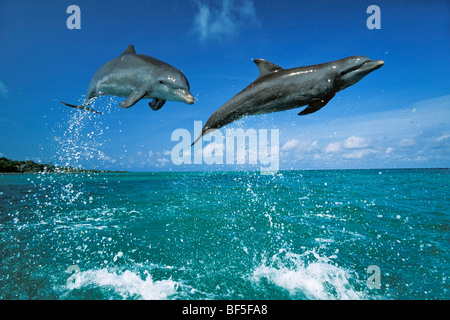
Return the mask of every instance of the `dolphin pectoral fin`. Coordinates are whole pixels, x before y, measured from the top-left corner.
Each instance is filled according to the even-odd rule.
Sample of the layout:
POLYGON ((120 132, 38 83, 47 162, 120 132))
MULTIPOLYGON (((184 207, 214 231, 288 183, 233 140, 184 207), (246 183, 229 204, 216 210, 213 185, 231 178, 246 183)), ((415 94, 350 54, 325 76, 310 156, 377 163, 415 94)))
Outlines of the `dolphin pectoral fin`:
POLYGON ((154 98, 150 103, 149 101, 149 106, 152 110, 156 111, 158 110, 165 104, 166 100, 154 98))
POLYGON ((119 104, 120 107, 123 108, 128 108, 134 105, 135 104, 146 95, 146 91, 142 90, 136 90, 132 92, 128 98, 120 103, 119 104))
POLYGON ((67 106, 78 109, 88 111, 99 114, 103 114, 102 113, 91 108, 90 108, 86 105, 75 105, 69 104, 61 101, 59 102, 67 106))
POLYGON ((308 107, 299 113, 297 114, 300 115, 305 115, 313 113, 319 110, 327 104, 335 95, 334 93, 321 98, 314 99, 309 103, 308 107))
POLYGON ((297 114, 300 115, 305 115, 313 113, 321 109, 325 104, 321 103, 320 104, 320 99, 319 102, 313 101, 308 105, 308 107, 299 113, 297 114))

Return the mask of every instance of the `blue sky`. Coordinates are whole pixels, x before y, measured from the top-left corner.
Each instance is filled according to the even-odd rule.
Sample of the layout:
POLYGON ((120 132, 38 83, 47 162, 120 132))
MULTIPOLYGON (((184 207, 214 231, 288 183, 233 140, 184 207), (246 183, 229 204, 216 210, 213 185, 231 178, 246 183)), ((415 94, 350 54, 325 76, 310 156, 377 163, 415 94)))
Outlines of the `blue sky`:
POLYGON ((446 1, 271 1, 242 0, 128 1, 20 1, 0 0, 0 38, 2 45, 0 52, 0 156, 101 169, 140 171, 199 170, 227 170, 254 169, 250 165, 174 165, 169 154, 177 142, 171 141, 172 131, 181 128, 189 130, 193 139, 194 121, 206 121, 211 114, 256 78, 259 72, 251 59, 264 58, 286 68, 322 63, 354 55, 362 55, 385 61, 385 65, 353 86, 340 92, 323 110, 300 118, 297 109, 283 112, 245 118, 226 127, 231 128, 279 129, 280 169, 391 168, 432 167, 449 167, 450 143, 450 4, 446 1), (91 77, 101 65, 120 54, 132 42, 137 52, 162 60, 182 70, 189 80, 196 102, 192 105, 169 101, 157 112, 150 109, 145 99, 126 111, 117 106, 122 98, 102 97, 93 106, 104 115, 85 114, 62 105, 58 101, 77 103, 83 100, 91 77), (77 4, 81 10, 81 30, 69 30, 66 26, 67 6, 77 4), (381 8, 381 29, 368 30, 366 8, 374 3, 381 8))

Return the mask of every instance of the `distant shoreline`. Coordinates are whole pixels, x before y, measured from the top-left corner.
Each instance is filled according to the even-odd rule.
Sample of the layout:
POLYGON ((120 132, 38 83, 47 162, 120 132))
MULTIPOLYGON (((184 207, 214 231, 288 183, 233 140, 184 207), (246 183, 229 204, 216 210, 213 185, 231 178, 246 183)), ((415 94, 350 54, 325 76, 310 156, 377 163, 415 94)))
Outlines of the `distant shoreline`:
POLYGON ((98 170, 85 170, 83 171, 72 171, 46 172, 42 171, 38 172, 0 172, 0 175, 16 175, 35 174, 65 174, 84 173, 131 173, 128 171, 118 171, 98 170))
MULTIPOLYGON (((52 174, 62 174, 85 173, 132 173, 136 174, 145 173, 161 173, 165 174, 170 173, 178 174, 183 173, 207 173, 205 172, 214 173, 239 172, 260 172, 257 170, 197 170, 163 171, 138 171, 110 170, 93 170, 77 169, 73 171, 70 170, 66 171, 49 171, 27 172, 1 172, 0 170, 0 175, 12 175, 35 174, 43 174, 47 173, 52 174)), ((416 171, 437 170, 443 171, 450 170, 450 168, 371 168, 363 169, 357 168, 359 169, 294 169, 278 170, 277 173, 287 172, 294 171, 337 171, 384 171, 388 170, 391 171, 416 171)))
MULTIPOLYGON (((35 162, 31 160, 22 161, 12 160, 4 157, 0 157, 0 174, 31 174, 54 173, 65 173, 63 174, 72 173, 185 173, 208 172, 258 172, 258 170, 226 170, 222 169, 214 170, 181 170, 159 171, 136 171, 114 170, 85 169, 81 168, 76 168, 68 166, 64 167, 60 167, 51 163, 44 164, 35 162)), ((333 171, 356 170, 407 170, 411 171, 418 170, 449 170, 449 168, 354 168, 350 169, 345 169, 281 169, 273 173, 295 171, 333 171)))
MULTIPOLYGON (((4 157, 0 157, 0 174, 15 174, 38 173, 93 173, 116 172, 117 171, 85 169, 66 166, 60 167, 51 163, 37 163, 32 160, 28 160, 22 161, 9 159, 4 157)), ((118 171, 119 173, 125 171, 118 171)))

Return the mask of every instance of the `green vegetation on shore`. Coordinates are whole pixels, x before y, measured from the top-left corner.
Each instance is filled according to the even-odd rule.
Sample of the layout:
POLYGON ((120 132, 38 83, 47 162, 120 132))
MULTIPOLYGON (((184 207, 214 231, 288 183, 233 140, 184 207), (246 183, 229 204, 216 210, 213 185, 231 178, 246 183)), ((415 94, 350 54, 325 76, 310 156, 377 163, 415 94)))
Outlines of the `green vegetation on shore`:
POLYGON ((61 167, 54 165, 50 162, 45 164, 37 163, 31 160, 22 161, 12 160, 1 156, 0 161, 0 173, 31 173, 48 172, 65 173, 69 172, 73 173, 86 172, 111 172, 104 170, 89 170, 71 167, 61 167))

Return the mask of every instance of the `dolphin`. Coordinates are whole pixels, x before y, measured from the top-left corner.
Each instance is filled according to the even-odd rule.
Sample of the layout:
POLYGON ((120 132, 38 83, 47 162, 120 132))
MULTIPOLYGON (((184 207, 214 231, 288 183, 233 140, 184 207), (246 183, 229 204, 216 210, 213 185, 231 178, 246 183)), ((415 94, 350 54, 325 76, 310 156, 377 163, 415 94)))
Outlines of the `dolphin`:
POLYGON ((193 145, 204 135, 246 116, 263 114, 288 110, 308 105, 299 115, 304 115, 314 113, 323 107, 334 97, 336 93, 356 83, 368 74, 384 65, 384 60, 372 60, 363 56, 352 56, 343 59, 315 65, 286 69, 264 59, 253 59, 259 70, 259 76, 253 82, 218 109, 211 115, 205 124, 200 135, 192 144, 193 145))
POLYGON ((187 79, 181 71, 166 63, 146 55, 136 54, 134 47, 132 43, 120 56, 104 64, 93 76, 88 87, 86 98, 82 105, 74 105, 59 101, 70 107, 89 111, 101 114, 101 112, 89 108, 89 103, 97 97, 105 95, 113 95, 127 98, 118 105, 123 108, 128 108, 134 105, 141 99, 153 99, 148 105, 155 111, 160 109, 167 100, 183 102, 189 104, 194 104, 194 98, 190 91, 190 87, 187 79))

